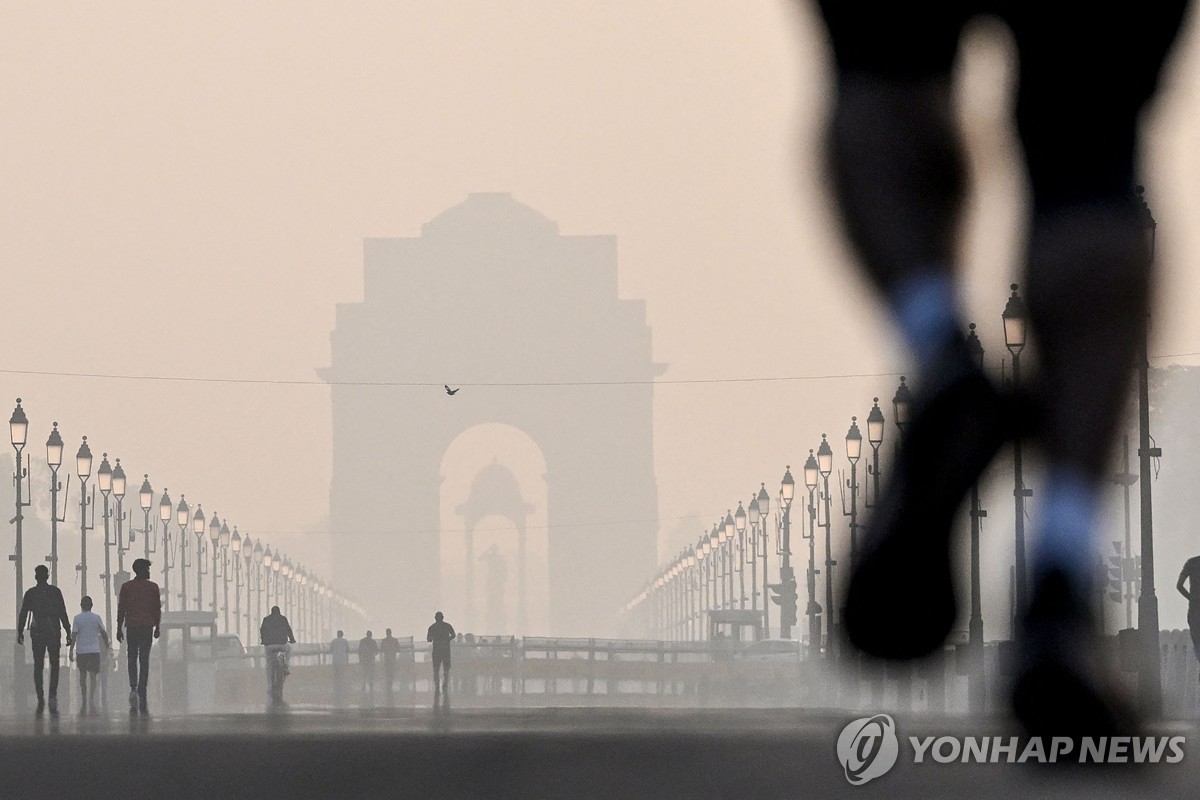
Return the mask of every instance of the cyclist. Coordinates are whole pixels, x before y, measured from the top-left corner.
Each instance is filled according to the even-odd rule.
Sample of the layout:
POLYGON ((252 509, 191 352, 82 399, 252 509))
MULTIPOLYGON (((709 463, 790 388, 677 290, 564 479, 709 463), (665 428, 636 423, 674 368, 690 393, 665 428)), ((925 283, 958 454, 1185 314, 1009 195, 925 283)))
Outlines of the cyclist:
POLYGON ((296 643, 291 626, 286 617, 282 615, 278 606, 273 606, 270 615, 264 618, 260 627, 260 639, 265 649, 269 705, 279 707, 284 705, 282 694, 283 680, 288 673, 286 658, 290 650, 289 644, 296 643))

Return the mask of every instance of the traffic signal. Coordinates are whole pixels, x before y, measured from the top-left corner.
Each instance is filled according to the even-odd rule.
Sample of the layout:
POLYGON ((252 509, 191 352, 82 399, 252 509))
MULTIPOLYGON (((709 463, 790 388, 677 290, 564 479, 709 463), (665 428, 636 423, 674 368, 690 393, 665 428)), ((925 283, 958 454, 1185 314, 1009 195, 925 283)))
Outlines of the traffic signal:
POLYGON ((1111 601, 1118 603, 1122 602, 1123 594, 1122 557, 1119 555, 1109 557, 1109 561, 1111 565, 1107 568, 1108 578, 1107 583, 1109 591, 1108 596, 1111 601))
POLYGON ((780 623, 784 626, 795 626, 797 622, 797 601, 798 597, 794 578, 777 584, 768 584, 772 593, 771 600, 780 606, 780 623))

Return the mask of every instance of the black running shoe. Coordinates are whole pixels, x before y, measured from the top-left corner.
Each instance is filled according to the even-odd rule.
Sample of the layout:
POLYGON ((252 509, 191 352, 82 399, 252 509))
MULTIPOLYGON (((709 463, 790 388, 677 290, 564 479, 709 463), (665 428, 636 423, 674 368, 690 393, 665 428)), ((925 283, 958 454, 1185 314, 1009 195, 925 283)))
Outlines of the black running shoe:
POLYGON ((957 616, 950 552, 951 529, 960 503, 1008 437, 1007 403, 978 368, 960 363, 942 374, 956 374, 932 395, 916 400, 889 482, 865 522, 865 531, 847 592, 844 617, 848 638, 857 648, 875 657, 902 660, 924 657, 943 644, 957 616))

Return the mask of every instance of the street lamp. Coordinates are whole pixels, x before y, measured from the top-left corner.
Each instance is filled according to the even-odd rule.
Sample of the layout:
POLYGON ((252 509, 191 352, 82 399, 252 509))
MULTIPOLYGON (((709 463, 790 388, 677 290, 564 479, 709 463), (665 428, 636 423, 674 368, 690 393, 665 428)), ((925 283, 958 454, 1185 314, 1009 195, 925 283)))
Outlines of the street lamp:
MULTIPOLYGON (((739 580, 739 608, 744 610, 746 598, 744 580, 744 566, 746 559, 745 533, 747 524, 747 515, 741 501, 732 520, 737 536, 738 551, 737 556, 739 580)), ((753 556, 751 560, 753 564, 753 556)))
MULTIPOLYGON (((980 546, 981 520, 988 513, 981 508, 978 483, 974 482, 970 490, 970 557, 971 607, 968 634, 968 645, 970 656, 968 676, 968 698, 969 710, 973 713, 982 713, 985 707, 984 657, 983 621, 981 611, 980 546)), ((973 363, 982 374, 984 361, 984 350, 977 334, 975 323, 970 323, 966 344, 968 353, 973 363)))
POLYGON ((734 589, 733 576, 735 564, 740 571, 740 559, 734 558, 736 525, 731 512, 727 509, 727 514, 722 525, 722 541, 725 546, 727 580, 728 584, 728 607, 731 611, 734 606, 734 589))
MULTIPOLYGON (((144 474, 144 479, 139 491, 139 504, 144 514, 144 526, 142 531, 144 542, 144 556, 148 561, 150 554, 156 552, 155 542, 150 520, 150 511, 153 506, 153 490, 148 480, 148 474, 144 474)), ((134 542, 131 532, 130 543, 134 542)))
MULTIPOLYGON (((1032 495, 1032 490, 1026 489, 1023 483, 1022 444, 1020 436, 1014 436, 1013 442, 1014 496, 1015 518, 1015 613, 1020 614, 1027 604, 1027 581, 1025 539, 1025 498, 1032 495)), ((1012 291, 1002 315, 1005 344, 1011 355, 1012 369, 1012 388, 1015 394, 1020 389, 1020 355, 1026 344, 1028 312, 1024 302, 1018 293, 1018 284, 1014 283, 1010 287, 1012 291)))
POLYGON ((790 471, 790 465, 786 465, 780 487, 782 540, 779 544, 780 564, 779 602, 781 610, 780 633, 782 639, 791 639, 791 629, 796 621, 796 597, 794 572, 790 562, 790 507, 794 496, 795 482, 790 471))
POLYGON ((271 556, 269 547, 264 548, 261 538, 256 543, 253 551, 257 585, 256 616, 259 620, 263 617, 262 612, 265 572, 269 571, 271 556))
MULTIPOLYGON (((64 506, 61 518, 58 511, 57 495, 62 486, 58 478, 58 471, 63 461, 64 444, 55 421, 46 443, 47 457, 47 463, 52 473, 50 486, 51 500, 51 554, 47 560, 51 565, 51 581, 52 585, 58 586, 58 522, 65 522, 66 516, 66 499, 64 495, 64 506)), ((67 481, 69 489, 69 472, 67 481)))
POLYGON ((107 630, 112 630, 111 619, 111 548, 114 542, 110 541, 110 514, 109 499, 112 489, 112 469, 107 458, 107 453, 103 453, 101 463, 97 471, 97 487, 102 494, 103 502, 103 519, 105 570, 103 577, 105 589, 105 621, 107 630))
POLYGON ((190 507, 185 500, 185 496, 181 494, 180 501, 176 508, 176 522, 180 530, 180 557, 179 561, 181 610, 187 611, 188 603, 186 586, 187 578, 187 569, 189 565, 187 561, 188 547, 188 526, 190 519, 190 507))
POLYGON ((234 571, 233 582, 235 590, 233 617, 235 628, 234 633, 240 637, 241 632, 240 615, 240 589, 242 585, 242 538, 235 524, 230 540, 229 550, 232 554, 232 562, 234 571))
POLYGON ((162 568, 163 574, 163 584, 162 588, 164 611, 169 610, 170 606, 169 577, 174 556, 170 540, 171 539, 169 525, 173 509, 173 505, 165 486, 159 505, 159 516, 162 524, 163 548, 162 568))
POLYGON ((819 465, 811 448, 803 469, 804 482, 808 492, 809 530, 807 535, 802 532, 802 537, 808 540, 809 555, 807 577, 807 606, 806 613, 808 617, 809 631, 810 657, 815 659, 819 656, 821 643, 821 608, 816 599, 816 578, 817 574, 815 558, 815 533, 817 521, 817 514, 815 500, 815 491, 819 483, 819 465))
POLYGON ((857 464, 861 456, 863 438, 857 424, 857 417, 852 416, 852 422, 845 439, 847 458, 851 466, 851 476, 847 484, 850 491, 850 567, 853 574, 857 549, 858 518, 858 499, 857 464))
POLYGON ((757 499, 757 493, 752 492, 747 516, 750 528, 750 546, 747 557, 752 569, 751 609, 757 611, 757 599, 758 595, 757 582, 757 573, 759 538, 759 527, 761 515, 757 499))
POLYGON ((261 544, 256 545, 251 536, 247 535, 242 542, 242 554, 244 573, 244 583, 247 590, 247 599, 245 612, 247 631, 247 643, 252 642, 253 624, 251 611, 252 607, 252 596, 253 588, 252 584, 258 571, 258 562, 255 555, 256 547, 261 558, 261 544))
POLYGON ((764 637, 770 638, 769 611, 770 604, 769 599, 768 576, 768 556, 769 540, 767 528, 767 523, 770 506, 770 498, 765 489, 765 482, 760 482, 760 490, 757 497, 758 502, 762 541, 762 564, 764 607, 763 612, 764 617, 763 622, 764 637))
POLYGON ((23 600, 23 508, 29 506, 31 501, 23 501, 23 489, 28 479, 28 470, 22 466, 23 450, 27 442, 28 421, 21 404, 21 399, 17 398, 15 407, 10 418, 10 440, 16 454, 14 478, 15 488, 15 536, 13 561, 16 574, 15 586, 16 596, 16 609, 20 610, 23 600))
POLYGON ((112 493, 117 505, 116 513, 114 518, 116 523, 116 536, 118 563, 118 576, 124 573, 123 560, 124 552, 129 549, 124 542, 124 524, 123 499, 126 493, 127 485, 127 477, 118 457, 113 468, 112 483, 112 493))
POLYGON ((218 590, 217 592, 219 545, 221 534, 221 530, 220 521, 217 514, 213 512, 209 526, 209 532, 212 554, 212 567, 210 571, 212 575, 212 599, 211 604, 214 614, 214 625, 216 616, 218 590))
MULTIPOLYGON (((877 502, 880 488, 879 449, 884 437, 885 419, 879 407, 879 397, 873 397, 873 406, 867 417, 867 438, 872 450, 872 462, 868 467, 868 471, 873 480, 873 502, 877 502)), ((872 507, 872 502, 866 502, 867 507, 872 507)))
POLYGON ((223 602, 222 607, 225 633, 229 633, 229 618, 228 597, 229 579, 228 572, 229 566, 228 557, 231 541, 231 533, 226 521, 223 520, 219 530, 219 543, 221 554, 221 561, 220 568, 223 587, 223 602))
POLYGON ((93 457, 87 442, 87 437, 83 435, 81 445, 76 455, 77 463, 77 473, 81 483, 81 561, 77 569, 80 573, 80 596, 88 594, 87 585, 87 532, 94 528, 94 516, 92 525, 88 525, 86 511, 91 502, 87 496, 87 482, 90 477, 93 457))
POLYGON ((197 594, 195 599, 197 611, 203 611, 203 582, 202 577, 208 573, 206 562, 206 544, 204 538, 206 522, 206 516, 202 509, 202 505, 197 504, 195 513, 192 518, 192 528, 197 540, 196 563, 197 574, 196 579, 196 588, 197 594))
POLYGON ((821 442, 817 450, 818 467, 823 483, 825 522, 825 558, 826 614, 826 658, 833 658, 835 649, 833 629, 835 621, 832 581, 833 568, 836 564, 831 549, 831 499, 829 491, 829 477, 832 471, 833 452, 823 432, 821 442))
POLYGON ((910 420, 912 404, 912 396, 911 391, 907 385, 905 376, 901 376, 899 385, 893 397, 894 419, 902 438, 910 420))

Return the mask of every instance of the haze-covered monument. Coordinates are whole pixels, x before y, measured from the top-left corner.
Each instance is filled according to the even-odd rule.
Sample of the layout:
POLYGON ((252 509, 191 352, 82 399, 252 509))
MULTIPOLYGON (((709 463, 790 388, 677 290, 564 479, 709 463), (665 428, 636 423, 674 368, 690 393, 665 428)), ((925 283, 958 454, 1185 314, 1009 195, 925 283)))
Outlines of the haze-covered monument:
POLYGON ((618 610, 656 564, 657 502, 653 457, 653 379, 663 368, 653 361, 644 301, 618 298, 616 237, 560 235, 557 224, 504 193, 473 194, 424 225, 420 237, 364 240, 364 302, 337 305, 331 365, 319 374, 332 385, 333 455, 330 513, 335 580, 367 607, 370 616, 399 630, 421 632, 440 608, 459 630, 481 634, 602 635, 614 632, 618 610))

